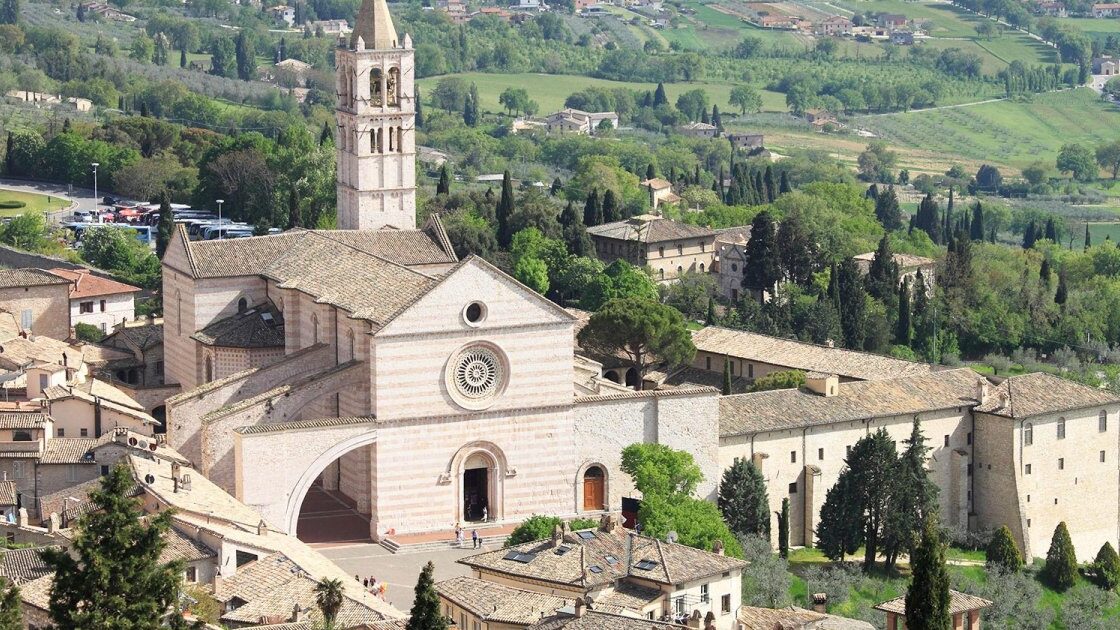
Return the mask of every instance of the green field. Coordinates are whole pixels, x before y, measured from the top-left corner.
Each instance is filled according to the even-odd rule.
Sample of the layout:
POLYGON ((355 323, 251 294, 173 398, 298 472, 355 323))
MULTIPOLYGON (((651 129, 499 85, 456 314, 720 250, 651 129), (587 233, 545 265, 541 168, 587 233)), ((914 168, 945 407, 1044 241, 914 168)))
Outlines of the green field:
MULTIPOLYGON (((595 86, 609 89, 620 88, 635 90, 654 90, 657 84, 613 81, 570 75, 464 73, 425 78, 418 81, 425 94, 429 95, 439 80, 448 76, 456 76, 476 84, 483 111, 500 112, 504 109, 499 103, 500 93, 507 88, 525 88, 529 94, 540 106, 539 115, 545 115, 563 108, 565 99, 571 94, 587 87, 595 86)), ((694 89, 704 89, 712 103, 718 105, 721 111, 730 112, 734 109, 727 104, 733 83, 720 83, 694 82, 670 84, 665 85, 668 98, 673 102, 681 93, 694 89)), ((764 111, 786 111, 785 94, 761 90, 764 111)))
POLYGON ((67 207, 70 203, 55 196, 51 197, 44 195, 0 189, 0 202, 11 201, 23 202, 26 206, 16 209, 0 209, 0 215, 5 217, 16 216, 29 211, 41 212, 51 210, 56 210, 67 207))
POLYGON ((1063 144, 1073 142, 1093 145, 1120 138, 1120 109, 1102 101, 1091 89, 1081 89, 1037 95, 1028 101, 1000 101, 970 106, 919 112, 857 117, 852 124, 871 131, 893 145, 930 151, 998 165, 1019 168, 1037 160, 1052 162, 1063 144))
POLYGON ((1103 222, 1099 223, 1090 223, 1089 226, 1090 235, 1093 243, 1101 243, 1105 241, 1107 236, 1113 243, 1120 243, 1120 223, 1112 222, 1103 222))
POLYGON ((1060 23, 1074 25, 1088 35, 1093 36, 1105 36, 1109 34, 1120 34, 1120 19, 1073 18, 1059 18, 1055 20, 1060 23))

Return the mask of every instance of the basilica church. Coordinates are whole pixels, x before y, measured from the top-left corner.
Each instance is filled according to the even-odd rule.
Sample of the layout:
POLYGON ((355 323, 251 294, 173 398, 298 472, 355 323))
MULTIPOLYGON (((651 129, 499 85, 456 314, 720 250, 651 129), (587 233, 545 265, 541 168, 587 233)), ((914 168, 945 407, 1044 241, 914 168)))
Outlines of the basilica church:
POLYGON ((399 38, 384 0, 364 0, 350 41, 337 49, 337 230, 291 230, 281 234, 235 240, 192 242, 180 228, 162 259, 166 380, 180 384, 183 392, 167 401, 167 439, 207 477, 262 513, 273 527, 296 534, 304 499, 311 490, 338 495, 368 522, 369 537, 449 531, 457 525, 484 529, 518 522, 532 514, 595 515, 620 509, 623 497, 635 494, 628 476, 620 470, 620 450, 635 442, 656 442, 692 452, 706 477, 700 493, 711 497, 718 477, 718 390, 691 385, 667 391, 633 391, 603 378, 601 366, 575 352, 576 318, 479 257, 457 258, 438 217, 416 225, 414 52, 409 35, 399 38))

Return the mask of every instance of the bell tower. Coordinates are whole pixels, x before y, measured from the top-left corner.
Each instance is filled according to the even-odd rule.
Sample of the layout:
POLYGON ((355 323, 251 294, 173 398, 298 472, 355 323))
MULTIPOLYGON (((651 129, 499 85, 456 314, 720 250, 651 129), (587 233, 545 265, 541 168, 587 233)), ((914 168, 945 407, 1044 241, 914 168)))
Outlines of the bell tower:
POLYGON ((389 226, 401 229, 415 229, 416 204, 415 153, 414 54, 410 37, 405 33, 403 41, 399 41, 385 0, 363 0, 348 44, 342 42, 336 52, 336 82, 337 228, 342 229, 376 229, 389 226))

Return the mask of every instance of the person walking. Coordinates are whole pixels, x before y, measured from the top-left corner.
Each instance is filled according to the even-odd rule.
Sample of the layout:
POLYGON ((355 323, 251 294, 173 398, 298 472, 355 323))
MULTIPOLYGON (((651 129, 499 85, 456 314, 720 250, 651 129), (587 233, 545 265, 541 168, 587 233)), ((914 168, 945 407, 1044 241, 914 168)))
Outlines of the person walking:
POLYGON ((455 535, 456 547, 461 548, 463 544, 464 538, 463 531, 461 525, 456 524, 455 531, 455 535))
POLYGON ((480 539, 479 535, 476 529, 472 531, 472 538, 473 548, 476 549, 481 546, 480 539))

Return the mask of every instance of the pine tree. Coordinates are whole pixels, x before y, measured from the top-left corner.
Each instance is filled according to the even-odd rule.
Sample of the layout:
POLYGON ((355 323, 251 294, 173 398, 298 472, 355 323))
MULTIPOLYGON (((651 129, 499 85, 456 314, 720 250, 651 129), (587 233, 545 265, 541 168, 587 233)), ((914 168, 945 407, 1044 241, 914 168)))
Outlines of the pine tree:
POLYGON ((161 260, 170 242, 175 229, 175 223, 173 214, 170 203, 170 194, 166 190, 161 193, 160 200, 160 214, 157 226, 157 240, 156 244, 157 256, 161 260))
POLYGON ((1018 572, 1023 566, 1024 560, 1011 532, 1007 526, 1001 526, 994 534, 986 550, 986 565, 989 569, 999 568, 1007 572, 1018 572))
POLYGON ((503 175, 502 188, 500 198, 496 210, 496 215, 498 226, 498 240, 500 247, 508 249, 512 239, 512 234, 510 220, 514 211, 514 202, 512 182, 510 171, 506 170, 503 175))
POLYGON ((1065 275, 1064 271, 1060 271, 1058 275, 1058 283, 1054 298, 1055 303, 1064 307, 1068 297, 1065 275))
POLYGON ((782 558, 788 558, 789 554, 790 514, 790 505, 788 497, 783 497, 781 505, 781 509, 778 515, 778 537, 779 553, 782 558))
POLYGON ((288 206, 288 220, 287 229, 294 229, 302 226, 302 217, 296 184, 292 183, 289 187, 288 206))
POLYGON ((448 620, 442 615, 439 596, 435 588, 433 579, 434 565, 430 560, 424 567, 418 579, 415 589, 414 602, 410 612, 410 618, 405 626, 406 630, 448 630, 448 620))
POLYGON ((900 345, 909 346, 911 339, 911 312, 909 283, 908 279, 904 279, 898 291, 898 314, 896 322, 895 339, 895 343, 900 345))
POLYGON ((622 211, 617 198, 613 190, 608 188, 603 194, 602 203, 603 222, 610 223, 622 220, 622 211))
MULTIPOLYGON (((733 464, 724 471, 718 491, 717 504, 728 526, 735 535, 740 536, 756 535, 769 539, 770 533, 770 511, 765 479, 753 462, 744 458, 735 458, 733 464)), ((724 371, 729 377, 729 370, 724 371)))
POLYGON ((846 555, 855 553, 862 543, 864 533, 862 507, 856 499, 851 470, 846 467, 840 474, 835 484, 827 491, 825 501, 821 508, 818 526, 816 531, 817 545, 828 559, 838 562, 842 561, 846 555))
POLYGON ((1074 585, 1077 575, 1077 563, 1076 554, 1065 521, 1059 523, 1055 529, 1050 547, 1047 554, 1045 564, 1039 575, 1055 591, 1064 592, 1074 585))
POLYGON ((1110 543, 1106 541, 1097 553, 1092 567, 1098 584, 1101 588, 1110 591, 1115 591, 1120 584, 1120 557, 1110 543))
POLYGON ((787 171, 782 171, 780 179, 780 194, 788 193, 792 191, 787 171))
POLYGON ((588 193, 584 208, 584 224, 589 227, 599 225, 603 223, 603 213, 599 195, 597 189, 593 189, 588 193))
POLYGON ((970 227, 970 238, 974 241, 983 241, 985 237, 984 226, 984 219, 983 210, 980 202, 976 202, 973 208, 973 215, 970 227))
POLYGON ((450 190, 450 175, 446 161, 441 167, 440 174, 436 189, 436 195, 448 195, 450 190))
POLYGON ((732 394, 732 378, 729 359, 725 357, 724 367, 723 372, 722 395, 726 396, 732 394))
POLYGON ((914 630, 951 630, 953 626, 950 610, 950 582, 945 560, 945 549, 942 544, 935 520, 932 517, 926 520, 922 533, 921 541, 911 557, 912 579, 905 598, 906 627, 914 630))
POLYGON ((864 529, 863 537, 865 550, 863 567, 866 572, 872 568, 883 543, 883 535, 897 468, 897 456, 894 444, 884 429, 880 429, 856 442, 846 460, 852 477, 851 487, 854 492, 853 497, 859 507, 864 529))
POLYGON ((1049 288, 1051 280, 1051 266, 1048 258, 1044 258, 1041 264, 1039 274, 1040 279, 1047 288, 1049 288))
POLYGON ((654 99, 653 104, 654 108, 666 105, 669 103, 663 83, 659 82, 654 93, 654 99))
POLYGON ((1091 236, 1088 223, 1086 223, 1085 229, 1084 246, 1084 250, 1087 251, 1091 246, 1091 236))
POLYGON ((772 292, 776 284, 781 278, 780 257, 776 247, 776 236, 774 222, 768 211, 762 211, 752 219, 751 237, 746 246, 742 285, 749 289, 772 292))
POLYGON ((22 613, 22 602, 20 590, 14 583, 5 588, 1 586, 3 593, 0 597, 0 630, 22 630, 24 627, 22 613))
POLYGON ((143 518, 140 499, 130 496, 135 482, 129 469, 122 463, 101 479, 101 486, 89 495, 94 508, 80 519, 73 543, 69 550, 45 549, 40 553, 44 564, 55 572, 50 604, 51 619, 59 627, 80 630, 95 630, 118 627, 124 619, 132 630, 156 630, 162 627, 162 618, 176 600, 182 580, 183 565, 180 560, 164 564, 158 561, 166 543, 163 536, 170 526, 171 512, 163 512, 143 518))
POLYGON ((817 269, 817 263, 818 257, 816 243, 805 226, 799 214, 788 214, 779 225, 776 236, 778 253, 782 271, 786 279, 799 285, 807 287, 812 284, 813 274, 817 269))

